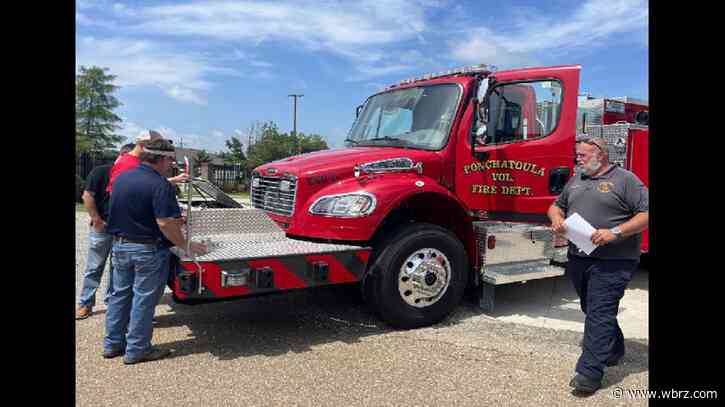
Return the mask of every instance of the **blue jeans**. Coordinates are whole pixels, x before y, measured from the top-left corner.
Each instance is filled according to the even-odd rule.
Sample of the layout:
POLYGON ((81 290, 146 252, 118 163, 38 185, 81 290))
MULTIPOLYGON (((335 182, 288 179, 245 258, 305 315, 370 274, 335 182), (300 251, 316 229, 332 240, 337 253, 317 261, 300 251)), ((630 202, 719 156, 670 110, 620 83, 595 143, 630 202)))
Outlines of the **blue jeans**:
POLYGON ((602 380, 607 359, 614 356, 623 355, 625 351, 624 338, 617 320, 617 315, 621 298, 637 267, 638 260, 603 260, 579 257, 568 255, 567 272, 580 298, 580 306, 586 316, 585 321, 582 353, 576 365, 576 372, 583 375, 592 380, 602 380))
MULTIPOLYGON (((81 293, 78 302, 79 306, 95 306, 95 295, 100 283, 107 259, 111 250, 112 242, 112 236, 104 232, 97 232, 93 226, 90 226, 89 237, 89 246, 81 293)), ((109 282, 104 301, 107 304, 112 291, 113 277, 113 266, 111 265, 109 272, 109 282)))
POLYGON ((163 293, 169 271, 170 252, 168 248, 161 248, 153 244, 142 244, 123 242, 113 242, 112 259, 114 267, 113 291, 109 300, 106 316, 106 335, 104 339, 104 351, 110 352, 125 349, 126 359, 138 359, 150 350, 153 331, 152 321, 156 307, 163 293))

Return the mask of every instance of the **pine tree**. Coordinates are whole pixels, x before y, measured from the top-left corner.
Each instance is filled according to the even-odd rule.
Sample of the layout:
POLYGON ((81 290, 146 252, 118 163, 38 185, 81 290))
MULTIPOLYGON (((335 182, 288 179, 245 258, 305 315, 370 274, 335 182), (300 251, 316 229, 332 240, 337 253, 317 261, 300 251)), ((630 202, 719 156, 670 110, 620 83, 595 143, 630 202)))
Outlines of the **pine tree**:
POLYGON ((122 104, 112 95, 119 87, 111 83, 117 76, 107 74, 108 68, 102 68, 95 66, 88 68, 81 66, 80 72, 76 77, 76 151, 100 151, 106 148, 111 147, 122 141, 123 137, 114 133, 121 127, 117 124, 123 120, 112 111, 122 104))

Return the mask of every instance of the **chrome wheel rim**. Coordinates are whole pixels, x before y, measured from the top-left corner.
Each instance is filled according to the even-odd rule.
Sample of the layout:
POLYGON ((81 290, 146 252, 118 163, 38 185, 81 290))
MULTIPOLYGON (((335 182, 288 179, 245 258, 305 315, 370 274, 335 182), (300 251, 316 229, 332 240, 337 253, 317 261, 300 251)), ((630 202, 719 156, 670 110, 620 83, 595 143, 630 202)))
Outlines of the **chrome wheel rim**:
POLYGON ((424 248, 414 252, 404 261, 399 272, 398 281, 399 292, 403 301, 409 305, 418 308, 424 308, 432 305, 442 298, 450 285, 451 271, 451 263, 444 254, 438 250, 431 248, 424 248))

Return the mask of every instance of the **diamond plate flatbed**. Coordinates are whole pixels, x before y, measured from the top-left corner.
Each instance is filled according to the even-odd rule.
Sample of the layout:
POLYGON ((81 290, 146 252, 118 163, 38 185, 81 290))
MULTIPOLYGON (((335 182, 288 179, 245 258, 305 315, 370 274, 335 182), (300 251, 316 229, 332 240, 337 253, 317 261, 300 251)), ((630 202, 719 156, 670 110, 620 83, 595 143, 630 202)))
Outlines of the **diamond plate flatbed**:
POLYGON ((194 259, 187 256, 182 248, 175 247, 171 250, 179 256, 181 261, 197 261, 201 262, 216 261, 249 260, 274 257, 279 257, 312 254, 321 254, 370 249, 364 246, 312 242, 288 238, 282 229, 261 210, 252 208, 230 208, 216 209, 209 208, 205 209, 193 209, 189 218, 188 232, 193 241, 208 243, 210 252, 194 259))

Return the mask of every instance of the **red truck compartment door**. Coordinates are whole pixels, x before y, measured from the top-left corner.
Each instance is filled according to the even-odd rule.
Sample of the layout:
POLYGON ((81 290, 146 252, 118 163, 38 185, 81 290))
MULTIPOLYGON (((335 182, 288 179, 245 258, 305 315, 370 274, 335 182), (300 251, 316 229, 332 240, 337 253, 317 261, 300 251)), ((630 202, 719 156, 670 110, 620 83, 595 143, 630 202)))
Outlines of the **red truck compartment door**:
MULTIPOLYGON (((632 129, 628 138, 627 155, 627 160, 624 166, 635 174, 649 188, 649 130, 632 129)), ((649 230, 642 231, 642 238, 641 251, 645 253, 649 251, 649 230)))
POLYGON ((578 87, 581 66, 565 66, 504 71, 494 74, 496 82, 490 88, 487 132, 485 140, 478 140, 473 148, 487 155, 482 159, 476 159, 472 154, 471 137, 460 137, 457 155, 456 176, 456 192, 471 210, 485 211, 490 219, 547 223, 546 213, 549 206, 558 195, 562 186, 573 173, 575 131, 578 87))

